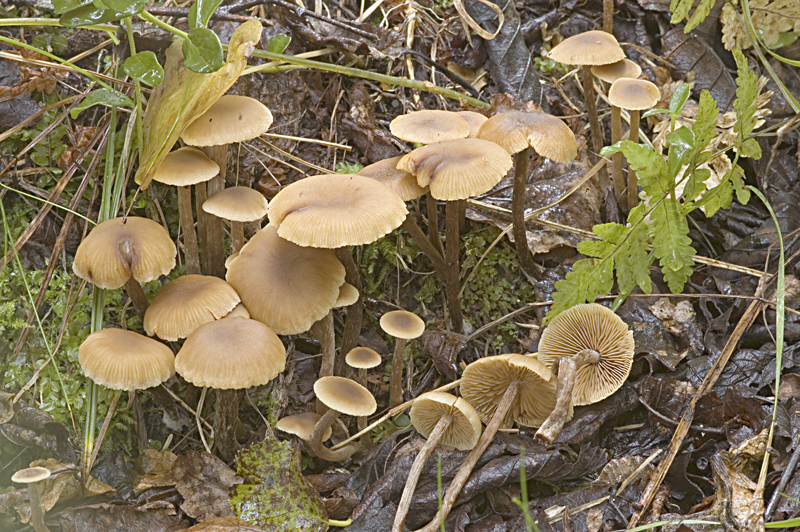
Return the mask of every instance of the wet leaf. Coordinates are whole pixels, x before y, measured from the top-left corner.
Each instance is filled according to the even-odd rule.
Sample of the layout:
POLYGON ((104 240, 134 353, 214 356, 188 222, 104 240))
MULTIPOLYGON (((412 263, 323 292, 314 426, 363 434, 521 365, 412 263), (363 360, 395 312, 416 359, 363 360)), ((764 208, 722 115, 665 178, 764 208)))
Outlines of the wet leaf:
POLYGON ((223 63, 223 55, 222 46, 217 35, 212 30, 205 28, 195 28, 188 33, 188 38, 183 43, 184 66, 193 72, 205 74, 215 72, 221 68, 223 63))
POLYGON ((197 524, 189 528, 176 531, 179 532, 260 532, 261 529, 252 526, 248 523, 234 516, 227 516, 214 518, 197 524))
POLYGON ((60 14, 91 4, 93 0, 53 0, 52 3, 54 10, 55 14, 60 14))
POLYGON ((185 528, 188 524, 187 520, 177 517, 175 509, 171 504, 163 501, 154 504, 137 507, 126 505, 110 504, 106 503, 66 509, 61 515, 60 524, 63 532, 87 532, 91 531, 116 532, 130 532, 134 530, 145 530, 149 532, 169 532, 181 528, 185 528), (135 528, 131 527, 135 522, 135 528))
POLYGON ((123 107, 133 107, 133 101, 126 95, 118 91, 104 88, 101 88, 94 91, 84 98, 80 104, 73 108, 70 112, 70 116, 74 119, 84 110, 96 105, 105 105, 123 107))
POLYGON ((125 14, 109 8, 104 7, 98 8, 90 4, 64 13, 60 19, 61 24, 68 27, 84 25, 106 23, 118 20, 126 16, 125 14))
POLYGON ((277 34, 270 38, 267 44, 266 49, 267 51, 275 53, 283 53, 291 42, 291 36, 284 34, 277 34))
POLYGON ((159 85, 163 81, 164 72, 154 53, 150 51, 142 51, 126 59, 123 66, 124 71, 132 78, 152 87, 159 85))
POLYGON ((145 7, 148 1, 149 0, 102 0, 102 3, 109 7, 109 8, 125 15, 134 15, 140 13, 145 7))
POLYGON ((183 496, 185 500, 181 507, 188 515, 201 521, 217 517, 232 515, 232 511, 229 500, 231 487, 241 482, 234 472, 220 459, 210 453, 198 451, 191 451, 187 455, 178 457, 175 461, 172 472, 176 482, 176 489, 183 496))
POLYGON ((191 6, 189 13, 188 20, 190 30, 207 27, 211 17, 223 0, 199 0, 191 6))

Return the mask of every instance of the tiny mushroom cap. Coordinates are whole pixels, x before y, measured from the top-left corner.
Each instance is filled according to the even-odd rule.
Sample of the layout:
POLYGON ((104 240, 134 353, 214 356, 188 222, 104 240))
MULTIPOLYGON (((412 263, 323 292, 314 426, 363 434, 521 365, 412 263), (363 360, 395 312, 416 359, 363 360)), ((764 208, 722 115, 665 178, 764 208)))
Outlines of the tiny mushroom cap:
POLYGON ((570 37, 561 42, 548 53, 549 58, 567 65, 578 65, 582 66, 603 65, 619 62, 625 58, 624 52, 615 38, 609 33, 597 30, 591 30, 570 37))
POLYGON ((186 337, 198 327, 227 315, 240 303, 240 299, 233 287, 223 280, 213 276, 193 275, 184 275, 169 282, 159 291, 145 313, 143 326, 146 333, 151 336, 155 335, 164 340, 173 341, 186 337))
POLYGON ((470 132, 470 127, 468 122, 456 113, 442 110, 420 110, 396 117, 390 124, 390 130, 393 135, 408 142, 427 144, 449 140, 466 138, 470 132))
POLYGON ((348 283, 343 283, 339 289, 339 295, 334 305, 334 308, 346 307, 355 303, 358 299, 359 293, 356 287, 348 283))
POLYGON ((657 86, 650 81, 637 79, 621 78, 611 85, 608 96, 611 104, 620 108, 630 110, 642 110, 651 108, 660 100, 661 96, 660 92, 657 86))
POLYGON ((166 229, 155 221, 145 218, 131 216, 123 223, 124 218, 117 218, 100 223, 83 240, 76 251, 73 267, 75 274, 100 288, 107 289, 121 288, 131 277, 140 282, 147 282, 169 273, 175 265, 177 250, 166 229))
POLYGON ((585 364, 577 366, 573 398, 574 405, 585 405, 597 402, 609 396, 621 387, 630 373, 634 352, 634 344, 633 333, 618 315, 609 309, 596 303, 576 305, 556 316, 542 333, 537 358, 550 368, 561 356, 572 356, 581 351, 589 349, 599 353, 599 361, 595 364, 585 364))
POLYGON ((152 174, 152 179, 161 183, 174 186, 188 186, 207 181, 217 175, 220 169, 217 163, 208 158, 200 149, 192 147, 183 147, 168 154, 152 174))
POLYGON ((380 319, 380 326, 386 333, 396 338, 406 339, 407 340, 417 338, 422 335, 425 330, 425 322, 415 314, 411 312, 403 310, 395 310, 383 314, 380 319))
MULTIPOLYGON (((304 441, 310 441, 312 433, 316 424, 322 416, 313 412, 304 413, 287 416, 280 419, 275 425, 277 429, 287 433, 292 434, 304 441)), ((332 429, 329 427, 323 435, 322 441, 326 441, 332 436, 332 429)))
POLYGON ((249 97, 234 95, 223 95, 202 115, 185 128, 180 136, 186 144, 194 146, 212 146, 223 145, 252 139, 266 132, 272 123, 273 119, 270 110, 259 101, 249 97))
POLYGON ((400 226, 407 215, 407 209, 402 199, 380 182, 362 175, 350 174, 330 174, 306 177, 283 188, 271 201, 268 213, 270 222, 278 226, 278 236, 301 246, 323 248, 334 248, 371 243, 400 226))
POLYGON ((478 138, 493 142, 501 146, 511 154, 515 154, 531 146, 540 155, 557 162, 565 163, 574 159, 577 154, 577 145, 573 131, 559 118, 542 112, 531 112, 512 111, 496 114, 485 122, 478 134, 478 138))
POLYGON ((641 67, 636 63, 626 58, 619 62, 603 65, 592 66, 591 70, 593 75, 608 83, 612 83, 621 78, 631 78, 635 79, 639 77, 642 71, 641 67))
POLYGON ((398 195, 404 202, 419 198, 426 193, 426 189, 418 185, 415 177, 411 174, 403 170, 397 169, 397 164, 402 156, 388 158, 367 166, 361 169, 358 174, 374 179, 385 185, 398 195))
POLYGON ((202 205, 203 211, 223 219, 239 222, 250 222, 260 220, 266 215, 268 208, 268 203, 265 197, 259 192, 251 188, 242 186, 226 188, 215 194, 202 205))
POLYGON ((285 369, 285 348, 276 334, 267 326, 257 321, 240 317, 232 317, 219 320, 201 326, 188 336, 175 359, 175 370, 188 381, 198 386, 206 386, 218 389, 241 389, 268 383, 285 369))
POLYGON ((240 303, 235 307, 226 315, 224 317, 235 317, 252 318, 249 312, 243 304, 240 303))
POLYGON ((439 443, 461 450, 471 450, 478 442, 481 432, 481 420, 477 411, 466 400, 448 393, 432 391, 422 394, 414 400, 410 412, 411 423, 422 436, 427 439, 442 416, 448 414, 452 416, 452 422, 444 432, 439 443))
POLYGON ((26 484, 39 482, 48 478, 51 476, 51 471, 44 467, 37 466, 35 467, 31 467, 20 470, 14 473, 11 478, 12 482, 19 483, 24 483, 26 484))
POLYGON ((380 355, 375 351, 366 347, 357 347, 348 352, 345 358, 345 362, 351 367, 359 369, 369 369, 379 366, 382 360, 380 355))
POLYGON ((174 362, 175 358, 170 348, 154 340, 129 330, 115 329, 102 329, 89 335, 79 347, 79 361, 85 374, 96 383, 115 390, 139 390, 154 387, 169 379, 175 372, 174 362))
POLYGON ((467 138, 477 138, 480 127, 487 121, 487 117, 479 113, 472 111, 461 111, 456 113, 463 118, 469 124, 470 132, 467 138))
POLYGON ((315 382, 313 388, 318 399, 327 407, 346 415, 363 417, 374 413, 377 408, 377 404, 371 393, 363 386, 349 379, 333 376, 327 376, 319 379, 315 382))
POLYGON ((511 158, 508 152, 495 143, 480 139, 461 139, 432 144, 416 149, 402 157, 398 163, 398 167, 415 175, 418 183, 422 187, 430 186, 430 191, 433 197, 439 200, 449 201, 465 199, 487 192, 501 180, 512 166, 511 158))

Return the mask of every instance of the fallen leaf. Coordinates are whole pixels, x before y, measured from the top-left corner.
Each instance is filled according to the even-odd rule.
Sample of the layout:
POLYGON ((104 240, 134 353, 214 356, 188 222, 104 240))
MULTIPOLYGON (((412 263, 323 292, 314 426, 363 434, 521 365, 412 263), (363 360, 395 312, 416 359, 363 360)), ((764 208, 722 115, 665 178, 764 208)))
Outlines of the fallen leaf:
POLYGON ((181 508, 188 515, 201 521, 233 514, 229 500, 230 488, 235 485, 241 483, 241 479, 220 459, 206 451, 191 451, 187 455, 178 457, 175 461, 172 472, 176 482, 175 488, 185 498, 181 508))

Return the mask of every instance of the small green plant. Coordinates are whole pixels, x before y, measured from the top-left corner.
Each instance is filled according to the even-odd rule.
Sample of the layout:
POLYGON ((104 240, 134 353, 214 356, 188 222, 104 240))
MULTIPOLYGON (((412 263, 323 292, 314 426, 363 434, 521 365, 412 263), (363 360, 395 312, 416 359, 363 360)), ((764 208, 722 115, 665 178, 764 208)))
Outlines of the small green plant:
POLYGON ((520 450, 520 498, 512 498, 512 502, 518 506, 523 513, 526 525, 526 532, 540 532, 540 530, 537 523, 530 514, 528 500, 526 471, 525 464, 525 447, 521 445, 520 450))

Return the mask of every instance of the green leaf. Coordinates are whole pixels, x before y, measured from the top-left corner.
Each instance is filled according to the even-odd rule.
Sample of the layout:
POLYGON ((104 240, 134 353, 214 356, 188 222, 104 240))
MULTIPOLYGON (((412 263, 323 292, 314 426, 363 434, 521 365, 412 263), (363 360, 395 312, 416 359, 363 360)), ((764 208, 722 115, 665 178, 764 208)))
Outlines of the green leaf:
POLYGON ((708 15, 716 0, 701 0, 694 13, 688 20, 684 29, 684 33, 688 33, 695 29, 708 15))
POLYGON ((159 63, 154 53, 150 51, 142 51, 126 59, 123 65, 123 70, 132 78, 152 87, 159 85, 163 79, 164 74, 162 66, 159 63))
POLYGON ((105 23, 116 21, 127 15, 105 7, 99 8, 91 4, 86 6, 64 13, 60 19, 60 23, 65 26, 70 27, 85 25, 105 23))
POLYGON ((703 90, 700 96, 698 110, 693 128, 695 140, 695 149, 697 154, 706 148, 715 135, 715 129, 717 125, 717 117, 719 113, 719 109, 716 102, 708 90, 703 90))
POLYGON ((762 154, 761 148, 759 144, 755 138, 749 138, 739 145, 737 150, 740 156, 755 159, 759 159, 762 154))
POLYGON ((199 73, 208 73, 215 72, 221 68, 223 63, 223 53, 221 44, 217 35, 212 31, 206 28, 195 28, 188 33, 188 38, 184 40, 182 49, 184 57, 184 66, 190 70, 199 73))
POLYGON ((55 14, 61 14, 70 11, 92 4, 92 0, 52 0, 52 5, 53 5, 55 14))
POLYGON ((608 294, 613 286, 613 257, 604 260, 594 259, 585 259, 577 261, 573 266, 573 270, 566 275, 565 279, 554 283, 558 291, 552 294, 554 302, 544 321, 545 324, 561 312, 575 305, 587 302, 594 302, 598 296, 608 294))
POLYGON ((736 193, 737 200, 742 204, 748 204, 750 197, 750 189, 744 185, 744 171, 738 164, 731 169, 728 174, 731 182, 736 193))
POLYGON ((729 207, 732 201, 733 195, 733 187, 729 179, 725 179, 718 185, 714 187, 705 193, 702 198, 694 204, 698 207, 705 207, 705 211, 706 217, 712 217, 719 209, 729 207))
POLYGON ((102 3, 111 9, 126 15, 135 15, 144 10, 148 0, 102 0, 102 3))
POLYGON ((593 226, 592 230, 594 234, 598 236, 601 240, 615 244, 618 244, 624 236, 626 231, 626 227, 617 223, 607 223, 605 224, 598 224, 593 226))
POLYGON ((681 83, 675 90, 671 98, 668 111, 671 115, 676 116, 680 113, 689 97, 691 92, 691 87, 685 83, 681 83))
POLYGON ((666 139, 669 144, 668 159, 668 172, 673 180, 683 166, 687 164, 689 157, 693 151, 695 141, 693 132, 687 126, 682 126, 666 135, 666 139))
POLYGON ((207 27, 211 17, 223 0, 197 0, 191 7, 188 16, 188 21, 190 30, 207 27))
POLYGON ((640 184, 651 198, 658 198, 669 192, 673 184, 667 170, 667 164, 662 156, 646 146, 637 144, 630 141, 621 141, 621 148, 631 168, 635 169, 640 184))
POLYGON ((751 71, 747 60, 741 50, 734 48, 732 52, 737 65, 736 94, 737 98, 734 102, 734 107, 737 119, 733 129, 737 136, 738 143, 744 142, 750 135, 755 127, 756 122, 755 111, 756 111, 755 100, 758 94, 757 80, 758 78, 755 72, 751 71))
POLYGON ((651 109, 641 114, 641 119, 651 116, 661 114, 666 114, 670 113, 670 109, 651 109))
POLYGON ((689 228, 679 202, 670 198, 665 198, 656 206, 650 214, 652 225, 653 249, 655 257, 659 259, 664 279, 673 293, 680 293, 692 272, 694 262, 691 257, 696 252, 691 245, 691 240, 688 236, 689 228))
POLYGON ((121 107, 133 107, 134 103, 129 97, 119 91, 100 88, 90 93, 87 97, 83 99, 81 103, 70 111, 70 115, 74 120, 84 110, 95 105, 105 105, 121 107))
POLYGON ((266 47, 266 50, 273 53, 283 53, 291 42, 291 36, 284 34, 277 34, 272 37, 269 40, 266 47))

